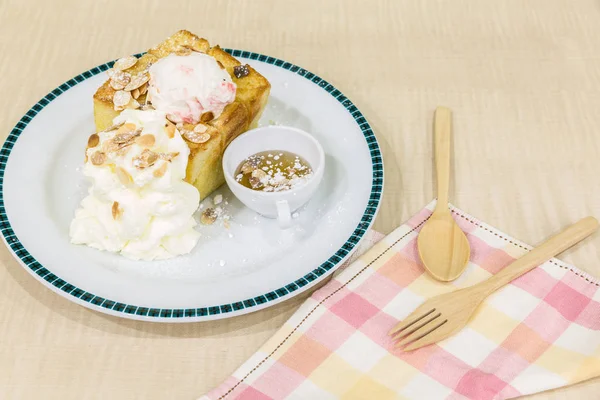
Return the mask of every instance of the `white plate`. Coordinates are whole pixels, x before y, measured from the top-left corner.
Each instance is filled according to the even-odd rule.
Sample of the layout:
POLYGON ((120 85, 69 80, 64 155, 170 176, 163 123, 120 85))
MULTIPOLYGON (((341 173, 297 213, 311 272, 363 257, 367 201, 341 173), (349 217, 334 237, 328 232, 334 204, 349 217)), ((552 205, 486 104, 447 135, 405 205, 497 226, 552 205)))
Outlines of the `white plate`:
POLYGON ((224 184, 218 191, 230 203, 224 207, 232 219, 229 231, 220 224, 199 227, 202 237, 192 254, 166 261, 134 262, 113 254, 70 244, 68 232, 71 219, 88 186, 80 171, 87 138, 94 131, 92 95, 107 77, 104 71, 112 66, 112 62, 92 69, 65 83, 42 99, 24 116, 10 134, 0 154, 0 227, 5 241, 23 266, 46 286, 70 300, 95 310, 122 317, 163 322, 189 322, 229 317, 257 310, 289 298, 314 285, 336 269, 350 254, 371 225, 378 208, 383 184, 383 165, 377 141, 367 122, 357 108, 334 87, 308 71, 274 58, 233 49, 233 55, 248 62, 271 81, 272 87, 270 100, 261 120, 262 125, 274 123, 298 127, 313 134, 321 143, 326 153, 326 172, 317 194, 298 215, 295 228, 281 232, 275 222, 258 216, 235 200, 224 184))

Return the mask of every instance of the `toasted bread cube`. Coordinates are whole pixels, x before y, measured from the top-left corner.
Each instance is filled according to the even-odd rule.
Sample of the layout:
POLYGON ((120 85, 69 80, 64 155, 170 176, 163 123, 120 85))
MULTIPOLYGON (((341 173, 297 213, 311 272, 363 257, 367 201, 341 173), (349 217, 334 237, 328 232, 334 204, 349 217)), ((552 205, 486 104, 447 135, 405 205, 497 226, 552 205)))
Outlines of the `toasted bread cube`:
MULTIPOLYGON (((248 75, 237 79, 233 72, 235 66, 241 65, 239 61, 223 50, 219 46, 211 47, 206 39, 201 38, 187 31, 183 30, 176 33, 144 54, 135 65, 125 71, 133 75, 144 70, 159 59, 186 49, 205 53, 213 57, 223 65, 237 86, 235 101, 228 105, 219 117, 208 122, 210 138, 206 143, 198 144, 186 141, 191 149, 187 168, 186 181, 192 184, 199 190, 201 199, 205 198, 224 183, 222 160, 223 153, 228 144, 238 136, 257 124, 267 102, 270 91, 270 82, 250 66, 248 75)), ((121 111, 115 111, 112 99, 115 91, 107 80, 94 95, 94 118, 97 131, 110 127, 114 118, 119 115, 121 111)), ((145 93, 138 98, 138 102, 144 104, 146 97, 145 93)), ((191 130, 195 127, 191 125, 185 128, 191 130)))

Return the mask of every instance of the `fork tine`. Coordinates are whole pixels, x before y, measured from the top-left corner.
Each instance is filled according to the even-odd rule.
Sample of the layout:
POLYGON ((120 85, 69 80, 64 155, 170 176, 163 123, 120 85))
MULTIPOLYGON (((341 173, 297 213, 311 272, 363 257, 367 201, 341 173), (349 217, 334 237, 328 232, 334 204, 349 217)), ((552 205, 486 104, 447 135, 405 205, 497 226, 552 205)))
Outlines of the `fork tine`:
POLYGON ((440 313, 434 314, 428 313, 427 315, 415 322, 414 326, 412 325, 404 330, 397 333, 392 336, 393 340, 399 340, 406 337, 411 335, 422 328, 441 315, 440 313))
POLYGON ((421 323, 409 332, 403 335, 402 334, 395 337, 394 339, 398 341, 396 347, 405 345, 419 338, 428 333, 433 324, 434 324, 438 321, 434 321, 441 316, 441 313, 437 313, 421 323))
POLYGON ((435 311, 435 307, 426 313, 422 314, 417 314, 416 312, 417 310, 410 315, 402 321, 395 325, 388 333, 388 335, 393 335, 398 332, 400 332, 406 329, 417 322, 426 317, 435 311))
POLYGON ((431 344, 436 343, 444 339, 430 334, 439 328, 443 325, 448 322, 448 320, 444 320, 428 332, 423 335, 422 337, 407 345, 402 351, 412 351, 431 344))

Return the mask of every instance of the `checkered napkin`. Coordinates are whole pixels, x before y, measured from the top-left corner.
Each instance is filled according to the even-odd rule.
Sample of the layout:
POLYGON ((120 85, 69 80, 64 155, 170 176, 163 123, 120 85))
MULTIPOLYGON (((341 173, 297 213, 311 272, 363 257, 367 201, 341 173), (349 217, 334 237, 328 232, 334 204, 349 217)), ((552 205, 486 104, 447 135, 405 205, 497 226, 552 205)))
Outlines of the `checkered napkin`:
POLYGON ((431 214, 434 203, 376 244, 365 254, 332 279, 330 283, 314 293, 268 342, 220 386, 201 398, 205 400, 228 399, 260 400, 277 399, 506 399, 568 385, 600 375, 600 281, 554 258, 488 297, 465 329, 442 342, 408 353, 393 349, 387 333, 394 324, 405 317, 427 298, 485 280, 531 248, 453 207, 453 217, 467 234, 471 248, 471 260, 464 274, 454 282, 446 284, 432 280, 424 271, 417 256, 416 239, 419 229, 431 214))

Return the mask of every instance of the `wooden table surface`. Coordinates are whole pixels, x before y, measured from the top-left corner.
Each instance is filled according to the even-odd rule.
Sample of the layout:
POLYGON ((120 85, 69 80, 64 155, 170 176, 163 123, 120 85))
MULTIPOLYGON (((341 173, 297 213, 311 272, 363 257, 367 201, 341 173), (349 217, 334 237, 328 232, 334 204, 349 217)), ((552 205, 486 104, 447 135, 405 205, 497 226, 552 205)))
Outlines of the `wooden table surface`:
MULTIPOLYGON (((438 104, 454 109, 454 167, 451 201, 463 210, 532 245, 586 214, 600 216, 600 3, 596 0, 463 0, 283 1, 271 0, 233 1, 0 0, 0 125, 3 138, 34 103, 59 84, 84 70, 118 57, 144 50, 183 27, 224 46, 254 51, 294 62, 330 81, 356 103, 370 121, 383 149, 386 166, 385 196, 375 228, 387 234, 433 198, 431 114, 438 104)), ((260 346, 291 314, 306 296, 249 315, 216 322, 178 325, 141 323, 110 317, 82 308, 45 289, 15 262, 3 245, 0 256, 0 399, 194 399, 220 382, 260 346)), ((600 233, 563 254, 562 259, 600 277, 600 233)), ((534 399, 600 399, 600 380, 596 379, 576 386, 530 397, 534 399)))

